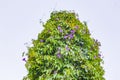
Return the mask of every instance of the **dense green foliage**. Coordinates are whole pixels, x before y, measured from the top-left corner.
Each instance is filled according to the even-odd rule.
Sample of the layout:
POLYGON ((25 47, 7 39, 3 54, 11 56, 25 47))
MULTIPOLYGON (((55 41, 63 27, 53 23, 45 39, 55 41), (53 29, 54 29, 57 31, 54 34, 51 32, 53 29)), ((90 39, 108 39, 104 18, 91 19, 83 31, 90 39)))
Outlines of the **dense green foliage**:
POLYGON ((25 65, 28 71, 28 72, 27 76, 22 80, 105 80, 103 76, 104 75, 104 71, 102 65, 101 67, 101 62, 103 62, 101 55, 99 50, 100 42, 99 42, 91 37, 90 34, 90 33, 86 24, 80 22, 77 15, 73 12, 63 11, 56 12, 58 11, 54 11, 53 13, 52 11, 50 18, 43 26, 44 26, 44 30, 42 32, 38 34, 38 38, 35 40, 33 40, 33 46, 28 48, 28 54, 27 52, 28 60, 26 61, 26 65, 25 65))

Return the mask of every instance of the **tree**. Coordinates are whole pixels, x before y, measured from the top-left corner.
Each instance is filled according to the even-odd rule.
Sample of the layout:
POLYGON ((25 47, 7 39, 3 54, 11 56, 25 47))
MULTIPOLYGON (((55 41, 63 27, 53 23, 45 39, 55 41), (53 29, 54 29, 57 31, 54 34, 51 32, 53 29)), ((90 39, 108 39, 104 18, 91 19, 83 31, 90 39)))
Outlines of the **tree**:
POLYGON ((25 65, 28 71, 28 72, 27 76, 22 80, 105 80, 104 76, 103 78, 104 73, 103 66, 102 68, 101 64, 103 61, 99 50, 100 42, 99 42, 90 36, 91 35, 86 24, 82 23, 78 18, 78 15, 73 12, 69 11, 55 11, 53 12, 52 12, 49 20, 43 25, 44 29, 42 32, 38 34, 38 38, 35 40, 33 40, 33 46, 28 48, 28 52, 27 54, 28 60, 22 59, 27 62, 26 63, 25 65))

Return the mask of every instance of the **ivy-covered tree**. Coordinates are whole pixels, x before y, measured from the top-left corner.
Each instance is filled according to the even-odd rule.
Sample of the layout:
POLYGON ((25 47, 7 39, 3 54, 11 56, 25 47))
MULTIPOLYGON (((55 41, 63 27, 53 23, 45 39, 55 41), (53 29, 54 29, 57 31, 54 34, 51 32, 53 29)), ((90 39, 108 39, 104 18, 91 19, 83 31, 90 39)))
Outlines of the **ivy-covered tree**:
POLYGON ((28 48, 27 56, 28 58, 27 60, 23 59, 26 63, 25 65, 28 71, 27 77, 26 75, 23 79, 24 80, 105 80, 104 75, 104 71, 102 66, 101 65, 101 64, 103 61, 99 50, 100 42, 99 42, 90 36, 90 33, 86 24, 79 21, 81 20, 78 19, 78 15, 73 12, 69 11, 55 11, 51 13, 50 18, 47 22, 43 25, 44 29, 41 33, 38 34, 38 38, 35 40, 33 40, 33 46, 28 48))

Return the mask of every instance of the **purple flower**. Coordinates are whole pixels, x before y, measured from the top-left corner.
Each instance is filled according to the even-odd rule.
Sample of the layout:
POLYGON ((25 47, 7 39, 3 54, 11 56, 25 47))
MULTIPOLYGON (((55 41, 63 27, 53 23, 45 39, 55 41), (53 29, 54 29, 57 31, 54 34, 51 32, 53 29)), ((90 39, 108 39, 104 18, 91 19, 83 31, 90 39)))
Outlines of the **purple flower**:
POLYGON ((75 25, 75 29, 78 29, 80 27, 76 26, 75 25))
POLYGON ((60 28, 62 27, 58 26, 58 30, 62 29, 60 28))
POLYGON ((26 62, 26 58, 21 59, 26 62))
POLYGON ((69 36, 71 40, 73 38, 73 34, 71 34, 69 36))
POLYGON ((63 32, 63 30, 61 29, 58 31, 63 32))
POLYGON ((58 26, 58 30, 61 32, 63 32, 63 31, 60 26, 58 26))
POLYGON ((40 42, 44 42, 45 41, 41 39, 40 42))
POLYGON ((94 56, 94 60, 95 59, 98 57, 94 56))
POLYGON ((99 56, 94 56, 95 60, 97 58, 101 58, 102 55, 100 54, 97 55, 99 56))
POLYGON ((67 34, 66 36, 65 34, 64 39, 68 38, 67 34))
POLYGON ((62 55, 59 53, 57 55, 58 58, 61 58, 62 55))
POLYGON ((70 49, 66 44, 66 50, 69 51, 70 49))
POLYGON ((75 30, 73 30, 69 31, 73 34, 75 33, 75 30))
POLYGON ((101 57, 101 54, 98 54, 99 57, 101 57))

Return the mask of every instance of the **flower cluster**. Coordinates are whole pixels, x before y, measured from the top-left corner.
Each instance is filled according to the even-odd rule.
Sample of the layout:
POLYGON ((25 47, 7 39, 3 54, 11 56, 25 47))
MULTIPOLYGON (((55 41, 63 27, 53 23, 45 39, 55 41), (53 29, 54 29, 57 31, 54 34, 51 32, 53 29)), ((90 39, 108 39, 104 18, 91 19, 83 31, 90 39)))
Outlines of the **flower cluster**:
MULTIPOLYGON (((68 39, 66 38, 72 39, 74 36, 75 30, 71 30, 70 33, 71 34, 66 34, 64 37, 64 39, 68 39)), ((58 27, 59 32, 63 32, 62 28, 59 26, 58 27)), ((78 29, 80 27, 76 26, 75 25, 75 29, 78 29)))
POLYGON ((70 32, 71 33, 66 35, 65 34, 64 39, 70 38, 71 40, 74 36, 75 30, 71 30, 70 32))

